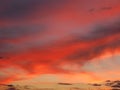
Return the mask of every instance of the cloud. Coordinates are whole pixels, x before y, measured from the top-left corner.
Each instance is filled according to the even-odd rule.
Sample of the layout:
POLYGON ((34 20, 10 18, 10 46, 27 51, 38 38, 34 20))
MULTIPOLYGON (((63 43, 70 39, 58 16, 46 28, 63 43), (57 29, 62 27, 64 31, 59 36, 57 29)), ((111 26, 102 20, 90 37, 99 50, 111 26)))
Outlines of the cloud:
MULTIPOLYGON (((114 5, 112 0, 106 3, 111 4, 112 9, 105 12, 97 12, 93 15, 89 14, 88 9, 93 7, 98 8, 97 6, 103 7, 103 2, 94 0, 86 2, 85 0, 81 1, 77 1, 73 2, 72 0, 21 0, 13 0, 9 1, 5 0, 1 0, 0 3, 0 21, 1 19, 0 26, 0 53, 1 57, 0 64, 0 70, 5 69, 12 67, 18 69, 20 73, 25 72, 26 74, 21 77, 17 74, 14 74, 15 70, 9 71, 13 74, 6 76, 8 73, 4 72, 5 76, 3 79, 1 74, 2 81, 11 81, 23 79, 28 79, 27 76, 38 76, 44 74, 58 74, 63 73, 67 74, 72 73, 85 73, 94 77, 94 72, 81 71, 81 68, 84 64, 94 59, 97 60, 103 56, 112 55, 115 53, 119 54, 120 50, 120 26, 119 19, 115 19, 119 14, 119 5, 114 3, 114 5), (117 7, 112 7, 115 5, 117 7)), ((102 9, 109 9, 105 7, 102 9)))
MULTIPOLYGON (((17 0, 7 1, 8 0, 4 1, 2 0, 1 2, 1 6, 0 4, 1 8, 3 8, 0 12, 0 18, 3 19, 16 19, 14 18, 20 19, 18 18, 23 17, 27 14, 29 14, 27 13, 31 11, 29 10, 32 10, 31 6, 32 8, 32 3, 34 3, 30 1, 32 0, 28 1, 29 0, 22 1, 24 0, 20 1, 17 0)), ((34 7, 34 4, 33 5, 34 7)))
POLYGON ((17 50, 19 50, 20 46, 17 45, 19 44, 14 42, 16 42, 23 41, 28 38, 31 38, 31 36, 35 36, 44 34, 46 31, 46 26, 42 25, 35 25, 29 26, 31 25, 26 26, 23 25, 19 26, 5 27, 0 27, 0 42, 1 40, 0 47, 0 53, 13 52, 17 50))
POLYGON ((90 48, 89 48, 86 50, 78 50, 72 54, 71 53, 67 59, 70 60, 75 60, 73 61, 78 60, 82 61, 81 60, 84 62, 86 62, 86 60, 90 60, 96 58, 97 58, 102 55, 106 52, 109 52, 110 51, 112 55, 112 51, 113 52, 119 48, 120 48, 119 46, 120 44, 120 40, 118 40, 118 41, 105 44, 98 46, 94 46, 90 48))
POLYGON ((63 3, 66 1, 60 0, 62 1, 58 0, 57 1, 53 0, 49 1, 50 0, 33 0, 35 1, 31 0, 19 0, 21 1, 17 0, 10 0, 12 1, 5 0, 1 0, 0 3, 0 8, 2 8, 0 11, 0 19, 5 20, 18 20, 27 18, 28 14, 30 18, 31 16, 34 17, 34 15, 36 12, 36 11, 41 13, 41 16, 45 15, 43 14, 46 9, 46 8, 51 11, 55 9, 53 8, 57 8, 61 2, 63 3))
POLYGON ((111 10, 113 7, 108 6, 110 7, 106 7, 96 8, 92 8, 87 11, 91 12, 98 12, 106 10, 111 10))
POLYGON ((0 56, 0 59, 3 59, 5 57, 0 56))
MULTIPOLYGON (((12 67, 17 68, 24 71, 28 73, 28 75, 37 75, 46 74, 53 73, 51 74, 60 73, 65 73, 80 72, 82 73, 81 67, 86 63, 94 59, 98 60, 101 57, 107 55, 113 55, 114 53, 118 53, 119 55, 120 49, 120 39, 119 41, 120 33, 120 29, 119 24, 113 24, 113 23, 106 26, 106 25, 101 26, 102 24, 97 28, 96 27, 92 30, 87 33, 83 35, 78 35, 72 38, 65 41, 64 40, 57 44, 56 43, 51 45, 48 44, 48 46, 43 46, 43 48, 39 47, 32 49, 28 49, 27 51, 19 53, 9 55, 9 59, 3 60, 1 64, 0 64, 2 68, 4 67, 9 68, 9 66, 14 66, 12 67), (79 67, 77 67, 74 65, 79 65, 79 67), (73 69, 71 69, 75 67, 76 71, 73 69), (64 66, 68 66, 67 68, 64 66), (80 68, 78 69, 76 69, 76 68, 80 68)), ((89 73, 91 72, 84 71, 83 72, 89 73)), ((97 75, 96 77, 98 78, 97 75)))
POLYGON ((113 8, 111 7, 105 7, 101 8, 101 10, 109 10, 113 8))
POLYGON ((74 63, 75 60, 79 60, 81 63, 82 65, 82 62, 86 62, 86 60, 91 60, 95 58, 99 58, 98 57, 103 55, 108 52, 112 53, 111 54, 115 51, 120 49, 120 38, 119 40, 120 32, 120 27, 119 23, 114 23, 116 24, 109 25, 105 26, 107 25, 100 26, 91 31, 87 34, 83 36, 81 36, 75 35, 78 37, 73 37, 74 39, 69 42, 76 44, 75 43, 79 44, 79 42, 82 46, 82 44, 84 45, 82 50, 82 47, 79 47, 78 50, 74 51, 72 54, 68 55, 66 59, 71 60, 73 60, 74 63))
POLYGON ((0 38, 1 40, 4 39, 4 40, 8 39, 6 40, 11 39, 17 39, 22 37, 29 36, 33 35, 37 33, 41 33, 45 31, 44 27, 45 28, 43 25, 36 25, 28 26, 30 25, 26 26, 20 26, 6 27, 0 27, 0 38))

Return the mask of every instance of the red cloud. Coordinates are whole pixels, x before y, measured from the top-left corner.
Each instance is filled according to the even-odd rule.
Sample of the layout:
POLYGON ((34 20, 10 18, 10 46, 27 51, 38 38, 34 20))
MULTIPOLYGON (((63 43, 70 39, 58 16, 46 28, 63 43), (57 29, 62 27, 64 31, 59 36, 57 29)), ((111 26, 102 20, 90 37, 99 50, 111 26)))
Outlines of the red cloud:
MULTIPOLYGON (((27 9, 23 10, 21 9, 20 4, 16 2, 19 6, 17 6, 19 11, 15 12, 12 12, 13 8, 11 4, 9 9, 6 10, 11 11, 8 15, 15 15, 16 17, 7 16, 5 12, 3 16, 0 15, 0 19, 3 21, 0 21, 0 42, 1 40, 0 47, 0 70, 5 69, 9 69, 12 65, 12 67, 23 71, 19 73, 25 72, 24 73, 23 77, 19 77, 22 75, 14 74, 14 71, 11 71, 13 74, 3 77, 0 72, 0 80, 3 82, 7 82, 16 80, 27 79, 30 77, 39 75, 43 74, 54 73, 52 74, 61 73, 73 73, 70 69, 68 70, 63 68, 63 66, 71 64, 78 64, 82 73, 81 67, 86 63, 91 60, 98 58, 103 58, 107 55, 111 55, 115 53, 120 54, 120 25, 119 20, 113 19, 119 15, 120 8, 118 4, 114 3, 109 10, 104 7, 101 3, 97 6, 93 4, 95 10, 91 12, 89 10, 90 7, 87 7, 86 2, 82 0, 82 5, 79 1, 71 2, 73 1, 62 3, 59 6, 58 2, 54 2, 49 4, 43 1, 43 4, 47 5, 47 9, 43 5, 39 7, 40 2, 36 3, 37 1, 35 0, 35 2, 30 0, 29 6, 23 5, 27 9), (37 6, 28 13, 19 13, 25 11, 29 8, 32 3, 30 2, 34 2, 37 6), (100 25, 96 25, 96 21, 100 23, 100 25), (40 24, 43 28, 38 27, 40 24), (42 34, 41 31, 45 31, 42 34), (56 8, 52 7, 55 5, 56 8), (38 9, 41 7, 42 10, 38 9), (4 18, 9 17, 6 19, 4 18)), ((88 74, 97 78, 93 73, 83 71, 83 73, 88 74)), ((107 5, 112 3, 114 1, 110 1, 107 5)), ((6 75, 9 73, 5 72, 3 73, 6 75)), ((94 3, 99 3, 98 1, 94 3)), ((5 10, 1 11, 2 12, 5 10)))

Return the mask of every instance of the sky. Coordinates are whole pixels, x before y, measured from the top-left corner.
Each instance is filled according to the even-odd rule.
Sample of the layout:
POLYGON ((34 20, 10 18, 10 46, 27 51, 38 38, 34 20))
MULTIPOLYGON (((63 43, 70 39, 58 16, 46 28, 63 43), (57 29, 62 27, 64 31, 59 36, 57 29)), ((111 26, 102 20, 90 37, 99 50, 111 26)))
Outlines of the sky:
POLYGON ((0 83, 25 83, 54 82, 69 82, 73 83, 86 82, 96 82, 108 80, 116 80, 120 79, 120 35, 120 0, 0 0, 0 83))

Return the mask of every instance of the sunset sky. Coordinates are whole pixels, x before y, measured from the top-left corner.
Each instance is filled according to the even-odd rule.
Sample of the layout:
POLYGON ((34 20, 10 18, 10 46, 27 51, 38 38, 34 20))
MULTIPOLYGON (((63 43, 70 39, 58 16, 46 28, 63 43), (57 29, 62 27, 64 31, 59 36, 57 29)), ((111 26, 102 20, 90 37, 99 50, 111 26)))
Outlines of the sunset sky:
POLYGON ((22 83, 53 82, 69 82, 73 83, 86 82, 96 82, 108 80, 116 80, 120 79, 120 0, 0 0, 0 83, 22 83))

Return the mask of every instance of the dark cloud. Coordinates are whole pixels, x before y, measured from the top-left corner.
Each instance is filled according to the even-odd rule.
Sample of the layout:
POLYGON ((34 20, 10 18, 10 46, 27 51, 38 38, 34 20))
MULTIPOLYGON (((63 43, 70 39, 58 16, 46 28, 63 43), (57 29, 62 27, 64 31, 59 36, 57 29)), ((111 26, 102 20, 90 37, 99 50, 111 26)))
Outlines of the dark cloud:
POLYGON ((5 57, 0 56, 0 59, 3 59, 5 57))
POLYGON ((80 63, 81 61, 81 65, 83 61, 84 64, 86 61, 86 60, 90 60, 96 58, 97 58, 102 55, 107 51, 109 51, 112 55, 113 53, 113 52, 119 48, 120 48, 119 45, 120 47, 120 40, 116 40, 118 41, 114 41, 106 44, 101 44, 103 45, 99 44, 101 45, 91 47, 85 50, 78 50, 71 54, 66 58, 69 60, 75 60, 73 61, 78 60, 80 63))
POLYGON ((54 0, 9 0, 11 1, 7 0, 1 0, 0 3, 0 9, 1 7, 0 12, 0 19, 11 19, 9 20, 13 19, 12 20, 16 19, 18 20, 22 18, 26 18, 25 17, 33 15, 36 10, 38 11, 36 12, 42 13, 39 15, 45 15, 43 14, 45 10, 50 11, 54 9, 56 9, 60 6, 61 2, 63 5, 64 1, 62 0, 56 0, 58 1, 54 0))
POLYGON ((18 51, 16 50, 20 50, 22 49, 20 48, 25 46, 21 46, 18 44, 11 41, 19 41, 19 39, 23 40, 28 37, 29 39, 29 37, 33 37, 37 35, 41 35, 45 33, 47 29, 44 25, 27 25, 29 26, 25 25, 27 26, 22 25, 21 27, 20 25, 18 26, 4 27, 0 27, 0 41, 1 39, 0 46, 0 53, 13 52, 18 51))
POLYGON ((96 37, 98 35, 99 36, 103 36, 101 37, 114 35, 116 34, 120 34, 120 23, 118 23, 120 22, 116 23, 112 25, 103 26, 103 28, 101 25, 101 29, 99 26, 98 29, 92 32, 94 35, 97 34, 96 37))
POLYGON ((23 38, 24 36, 28 36, 31 35, 29 36, 39 33, 43 33, 45 31, 45 27, 41 25, 35 25, 29 26, 30 25, 26 26, 20 26, 6 27, 0 27, 0 39, 10 39, 23 38))
MULTIPOLYGON (((116 25, 108 26, 110 25, 104 26, 99 26, 94 29, 97 29, 92 31, 88 34, 90 35, 83 36, 82 39, 85 40, 90 40, 101 39, 106 37, 120 34, 120 24, 116 25)), ((80 36, 80 38, 81 38, 81 37, 80 36)))
POLYGON ((91 12, 95 11, 95 8, 91 8, 90 10, 89 8, 89 12, 91 12))
POLYGON ((113 8, 111 7, 102 7, 100 8, 92 8, 87 11, 91 12, 95 12, 107 10, 111 10, 113 8))
POLYGON ((14 45, 16 44, 8 43, 6 43, 2 42, 4 43, 0 43, 0 53, 12 52, 11 53, 14 51, 18 50, 18 46, 14 45))
POLYGON ((111 7, 105 7, 101 8, 101 10, 111 10, 113 8, 111 7))
POLYGON ((87 32, 89 33, 85 35, 81 35, 77 34, 73 35, 73 40, 74 38, 73 42, 81 42, 92 41, 101 39, 116 35, 120 34, 120 23, 118 22, 117 22, 107 25, 102 24, 100 25, 95 26, 94 29, 89 32, 87 32))
POLYGON ((0 18, 3 19, 9 19, 18 18, 19 16, 19 18, 23 16, 29 12, 33 10, 31 9, 34 7, 34 3, 30 0, 23 0, 25 1, 21 0, 22 1, 15 0, 7 1, 9 0, 2 1, 4 0, 0 1, 1 2, 1 6, 0 4, 1 8, 2 8, 4 9, 0 10, 0 18))
MULTIPOLYGON (((78 43, 85 45, 88 44, 85 49, 83 46, 84 49, 82 49, 82 47, 75 51, 71 54, 66 57, 65 59, 70 60, 72 60, 74 62, 76 60, 80 62, 81 64, 87 62, 85 61, 100 57, 102 55, 107 52, 110 52, 111 54, 115 51, 120 49, 120 27, 119 23, 114 23, 116 24, 109 25, 105 25, 101 26, 101 25, 93 30, 91 31, 87 34, 83 36, 76 35, 76 37, 74 34, 73 40, 69 41, 68 42, 72 44, 76 44, 75 45, 78 43), (96 43, 92 45, 91 43, 96 43)), ((68 43, 67 44, 68 46, 68 43)))

